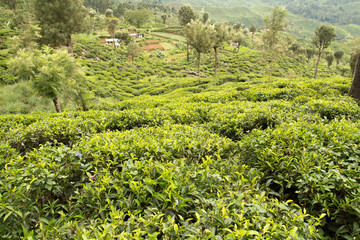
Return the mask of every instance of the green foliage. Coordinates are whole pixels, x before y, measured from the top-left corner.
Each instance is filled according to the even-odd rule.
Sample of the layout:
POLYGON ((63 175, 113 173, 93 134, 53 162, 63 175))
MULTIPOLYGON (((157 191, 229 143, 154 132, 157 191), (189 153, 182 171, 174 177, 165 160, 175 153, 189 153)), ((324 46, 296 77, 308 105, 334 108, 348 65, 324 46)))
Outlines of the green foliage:
POLYGON ((138 56, 141 52, 141 48, 135 43, 137 42, 130 42, 127 47, 127 52, 128 56, 130 56, 132 60, 133 63, 134 61, 137 55, 138 56))
POLYGON ((130 10, 125 12, 125 16, 124 16, 126 20, 127 21, 131 24, 132 24, 139 28, 140 27, 142 27, 151 21, 152 21, 153 16, 153 12, 149 10, 145 9, 139 9, 135 10, 130 10))
POLYGON ((313 37, 312 42, 314 45, 318 50, 318 57, 317 61, 315 65, 315 69, 314 78, 316 78, 318 69, 318 65, 320 60, 321 55, 324 50, 324 49, 328 48, 331 43, 335 38, 336 35, 335 30, 333 26, 321 25, 315 31, 315 33, 313 37))
POLYGON ((83 8, 81 0, 72 0, 50 1, 34 0, 34 6, 35 14, 41 28, 42 44, 50 45, 54 47, 66 45, 70 43, 72 34, 84 31, 85 22, 85 17, 86 13, 83 8))
POLYGON ((337 64, 337 66, 343 57, 344 55, 344 52, 342 51, 337 51, 334 53, 334 57, 336 61, 337 64))
POLYGON ((334 27, 325 25, 320 25, 315 31, 314 38, 313 36, 312 42, 314 45, 316 47, 322 51, 327 48, 328 48, 331 43, 335 38, 336 35, 334 27))
POLYGON ((119 39, 127 45, 128 44, 131 42, 131 37, 129 33, 127 32, 129 31, 121 31, 119 32, 115 32, 115 38, 119 39))
POLYGON ((106 19, 106 20, 108 27, 108 31, 111 37, 114 37, 115 36, 115 32, 118 24, 119 23, 119 19, 115 18, 112 18, 110 17, 106 19))
POLYGON ((246 149, 242 154, 247 160, 252 159, 250 165, 262 169, 265 175, 264 181, 281 197, 287 199, 293 199, 309 209, 312 214, 326 213, 329 219, 325 226, 327 232, 337 237, 344 236, 358 238, 358 225, 360 221, 357 198, 359 187, 357 168, 358 160, 357 143, 355 139, 358 138, 356 129, 358 124, 345 120, 337 120, 327 124, 322 123, 308 124, 300 123, 285 125, 273 130, 257 131, 250 135, 243 143, 242 149, 246 149))
POLYGON ((193 19, 193 21, 197 19, 197 15, 195 11, 191 5, 188 4, 181 6, 178 12, 178 14, 180 25, 185 26, 191 22, 193 19))
MULTIPOLYGON (((75 62, 73 58, 68 54, 66 52, 54 50, 46 46, 42 51, 37 50, 29 51, 19 51, 18 55, 10 63, 10 67, 15 74, 22 80, 31 80, 34 88, 40 96, 52 99, 54 102, 56 110, 59 112, 60 108, 57 101, 58 96, 65 91, 66 87, 71 86, 74 91, 76 99, 82 95, 80 91, 82 78, 84 77, 79 66, 75 62), (78 83, 70 83, 76 79, 78 83)), ((84 94, 85 90, 82 90, 84 94)))
POLYGON ((325 58, 327 62, 329 69, 332 64, 334 60, 334 55, 332 54, 330 54, 325 57, 325 58))
POLYGON ((285 18, 287 13, 286 10, 279 7, 275 7, 271 15, 266 17, 265 16, 264 22, 265 20, 265 26, 266 32, 263 34, 262 39, 266 48, 273 48, 274 46, 278 41, 278 32, 283 30, 286 26, 285 18))

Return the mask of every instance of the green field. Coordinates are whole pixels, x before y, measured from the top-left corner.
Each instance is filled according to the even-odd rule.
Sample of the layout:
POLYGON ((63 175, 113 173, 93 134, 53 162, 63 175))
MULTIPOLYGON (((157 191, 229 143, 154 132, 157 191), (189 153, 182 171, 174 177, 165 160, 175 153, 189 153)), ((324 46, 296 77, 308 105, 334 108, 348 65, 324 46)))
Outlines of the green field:
POLYGON ((155 36, 157 36, 168 39, 174 41, 174 40, 180 42, 184 42, 186 41, 185 37, 178 35, 169 33, 161 32, 152 32, 151 34, 155 36))

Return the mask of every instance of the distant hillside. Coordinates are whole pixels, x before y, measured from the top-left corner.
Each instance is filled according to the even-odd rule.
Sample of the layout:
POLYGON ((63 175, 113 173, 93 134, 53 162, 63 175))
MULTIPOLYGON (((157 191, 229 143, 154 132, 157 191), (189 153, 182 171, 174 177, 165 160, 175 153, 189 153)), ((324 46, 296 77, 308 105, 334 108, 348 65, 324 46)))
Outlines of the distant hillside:
MULTIPOLYGON (((201 11, 202 9, 210 14, 210 19, 214 21, 227 22, 230 24, 241 22, 245 26, 250 27, 248 26, 254 25, 258 28, 262 28, 264 23, 263 19, 265 16, 270 15, 273 9, 273 6, 267 5, 261 5, 263 6, 249 7, 245 6, 233 7, 199 6, 194 7, 197 11, 201 11)), ((317 26, 318 26, 323 22, 308 18, 304 17, 288 12, 287 20, 289 25, 287 32, 300 38, 308 38, 312 37, 317 26)), ((352 39, 360 35, 360 26, 355 24, 347 25, 345 26, 334 24, 337 34, 337 40, 352 39)))
MULTIPOLYGON (((243 7, 266 6, 272 6, 277 5, 285 7, 289 12, 308 18, 328 23, 345 25, 350 24, 355 24, 360 25, 360 1, 356 0, 344 0, 340 1, 332 0, 252 0, 254 1, 246 0, 207 0, 180 0, 175 2, 187 3, 194 6, 207 7, 211 6, 224 7, 243 7)), ((175 1, 170 0, 158 0, 164 3, 175 1)))

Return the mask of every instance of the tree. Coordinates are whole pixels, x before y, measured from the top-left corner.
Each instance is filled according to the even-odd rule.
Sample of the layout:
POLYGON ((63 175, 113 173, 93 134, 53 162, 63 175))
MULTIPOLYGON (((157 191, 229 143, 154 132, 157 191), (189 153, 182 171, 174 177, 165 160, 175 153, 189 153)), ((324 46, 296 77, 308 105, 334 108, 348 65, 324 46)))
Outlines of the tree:
POLYGON ((318 69, 318 67, 322 52, 328 47, 335 38, 336 35, 334 27, 325 25, 320 25, 315 31, 315 33, 313 37, 312 42, 317 49, 318 53, 318 57, 315 66, 314 78, 316 78, 318 69))
MULTIPOLYGON (((185 26, 195 19, 197 19, 197 15, 195 11, 191 5, 188 4, 181 6, 178 12, 178 16, 180 24, 180 25, 185 26)), ((187 62, 189 62, 189 44, 187 44, 187 62)))
POLYGON ((115 33, 119 20, 120 19, 114 18, 108 18, 106 19, 108 26, 108 31, 110 35, 113 39, 113 45, 115 49, 115 33))
POLYGON ((251 39, 252 43, 253 41, 255 32, 257 31, 256 27, 253 25, 252 25, 249 30, 252 36, 251 39))
POLYGON ((279 42, 278 35, 278 33, 283 30, 286 27, 287 23, 285 22, 285 18, 287 14, 286 10, 281 8, 277 6, 278 7, 275 7, 271 15, 264 18, 265 24, 265 32, 262 36, 263 43, 266 51, 265 52, 265 57, 267 60, 269 64, 269 70, 268 68, 269 76, 269 80, 271 79, 272 69, 273 64, 274 60, 279 53, 278 48, 279 47, 275 45, 279 42))
POLYGON ((161 14, 162 21, 163 19, 163 23, 165 26, 166 22, 167 18, 168 18, 167 14, 163 14, 162 16, 161 14))
POLYGON ((232 40, 236 45, 237 49, 235 49, 233 50, 239 52, 240 48, 240 46, 242 46, 246 45, 247 39, 246 35, 240 32, 236 32, 238 33, 233 34, 231 38, 232 40))
POLYGON ((84 4, 86 7, 95 9, 96 11, 104 14, 106 11, 106 9, 112 8, 112 6, 113 0, 84 0, 84 4))
POLYGON ((127 47, 127 55, 131 57, 132 62, 134 63, 134 61, 137 55, 138 56, 141 52, 141 48, 134 42, 130 42, 127 47))
POLYGON ((146 23, 151 21, 153 17, 153 12, 149 10, 145 9, 138 9, 136 10, 130 10, 125 12, 125 16, 124 16, 127 22, 134 25, 139 28, 145 25, 146 23))
POLYGON ((311 48, 307 48, 305 51, 307 59, 308 59, 308 63, 310 60, 316 53, 315 49, 311 48))
POLYGON ((213 35, 214 40, 213 38, 214 47, 213 45, 215 57, 215 75, 217 75, 218 63, 218 50, 228 38, 229 36, 227 29, 228 28, 224 25, 219 23, 216 23, 214 26, 215 33, 213 35))
POLYGON ((352 58, 350 62, 351 67, 352 71, 353 80, 349 93, 349 95, 356 99, 360 101, 360 37, 359 37, 354 40, 353 41, 351 44, 353 48, 353 51, 351 56, 352 58), (353 61, 355 63, 352 65, 353 61))
POLYGON ((115 16, 119 18, 124 16, 125 12, 128 10, 135 10, 135 6, 130 2, 122 2, 124 3, 119 3, 117 7, 115 8, 113 13, 114 15, 115 16))
POLYGON ((199 84, 201 83, 200 72, 201 58, 201 54, 206 52, 211 49, 214 45, 213 39, 212 36, 214 33, 214 27, 209 25, 204 25, 201 21, 197 20, 193 21, 189 24, 187 26, 185 30, 185 34, 187 41, 187 43, 195 49, 197 53, 198 66, 198 70, 199 84))
POLYGON ((55 47, 66 45, 68 46, 68 52, 72 54, 72 40, 71 36, 72 34, 84 31, 86 11, 83 8, 83 0, 51 0, 47 1, 39 0, 33 0, 35 13, 37 19, 39 23, 41 29, 40 33, 42 37, 41 41, 43 44, 48 45, 55 47))
POLYGON ((353 80, 352 84, 349 91, 349 95, 354 98, 360 101, 360 52, 358 52, 354 55, 356 55, 356 63, 354 67, 353 80))
POLYGON ((263 35, 262 37, 263 41, 265 47, 269 49, 273 48, 274 46, 278 41, 278 32, 284 30, 284 29, 287 25, 286 21, 285 23, 285 18, 287 14, 286 10, 279 7, 275 7, 271 15, 264 18, 266 31, 263 35))
POLYGON ((330 68, 332 64, 334 59, 334 55, 332 54, 328 54, 325 58, 327 62, 328 66, 328 68, 330 68))
POLYGON ((111 9, 106 9, 105 16, 108 17, 113 17, 113 10, 111 9))
POLYGON ((197 19, 197 15, 195 11, 191 5, 188 4, 181 6, 178 12, 178 16, 180 24, 180 25, 185 26, 191 22, 193 20, 197 19))
POLYGON ((129 33, 127 32, 129 31, 123 31, 119 32, 116 32, 115 34, 115 38, 119 39, 123 42, 124 42, 125 45, 128 45, 131 41, 131 37, 129 33))
POLYGON ((91 8, 89 11, 89 14, 90 18, 94 18, 96 14, 96 11, 95 10, 91 8))
POLYGON ((206 12, 204 13, 203 14, 202 18, 203 24, 206 24, 208 22, 209 18, 209 14, 206 12))
POLYGON ((242 24, 241 23, 237 23, 233 25, 233 29, 237 32, 240 32, 238 31, 242 28, 242 24))
POLYGON ((344 52, 342 51, 336 51, 334 54, 335 59, 337 64, 337 66, 343 57, 344 55, 344 52))
POLYGON ((69 81, 76 81, 85 77, 80 67, 69 54, 63 51, 53 49, 49 47, 46 47, 41 50, 25 51, 27 50, 20 50, 17 56, 9 63, 9 67, 15 75, 16 75, 22 80, 28 80, 32 81, 33 86, 40 96, 52 99, 56 112, 61 112, 60 104, 58 98, 65 90, 68 91, 69 81))

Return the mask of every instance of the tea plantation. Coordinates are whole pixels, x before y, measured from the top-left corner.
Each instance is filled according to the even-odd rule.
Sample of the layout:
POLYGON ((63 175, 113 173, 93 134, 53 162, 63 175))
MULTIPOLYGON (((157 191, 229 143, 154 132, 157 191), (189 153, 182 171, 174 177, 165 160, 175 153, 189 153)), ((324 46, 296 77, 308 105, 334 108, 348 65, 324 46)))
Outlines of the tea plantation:
MULTIPOLYGON (((358 104, 347 95, 352 79, 339 77, 317 79, 299 78, 290 79, 276 78, 269 80, 253 73, 243 73, 242 77, 223 76, 204 78, 199 86, 197 78, 175 75, 159 79, 143 76, 139 80, 117 81, 121 87, 106 90, 115 96, 128 87, 130 96, 139 95, 121 101, 95 104, 90 111, 69 110, 62 113, 35 112, 24 115, 0 115, 0 234, 3 239, 254 239, 360 239, 360 141, 360 113, 358 104)), ((101 67, 102 62, 87 62, 101 67)), ((116 85, 117 79, 113 76, 111 82, 116 85)), ((99 85, 106 78, 98 77, 99 85)), ((113 74, 111 69, 103 74, 113 74)))

